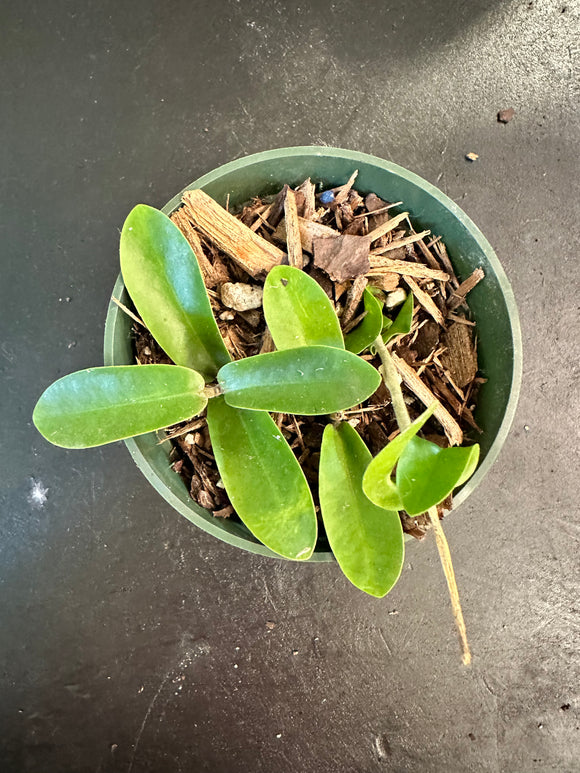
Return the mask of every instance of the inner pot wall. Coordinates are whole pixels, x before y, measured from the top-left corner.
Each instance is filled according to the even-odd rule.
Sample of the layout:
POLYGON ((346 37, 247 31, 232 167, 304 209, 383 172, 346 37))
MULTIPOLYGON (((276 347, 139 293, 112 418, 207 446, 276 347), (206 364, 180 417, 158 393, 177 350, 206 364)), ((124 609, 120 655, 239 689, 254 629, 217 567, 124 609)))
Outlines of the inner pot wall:
MULTIPOLYGON (((514 296, 504 271, 488 241, 462 210, 442 192, 418 176, 394 164, 369 155, 347 150, 315 146, 277 149, 249 156, 224 165, 196 180, 184 189, 201 188, 223 206, 229 193, 231 207, 237 207, 254 196, 276 193, 286 182, 295 187, 307 177, 330 188, 343 184, 356 169, 360 170, 354 187, 362 194, 373 192, 387 201, 401 201, 418 229, 430 229, 434 235, 441 235, 460 282, 477 267, 483 267, 485 278, 469 293, 469 305, 477 325, 479 369, 487 382, 480 387, 475 419, 484 432, 477 439, 481 447, 480 463, 476 472, 454 498, 454 510, 463 503, 485 476, 499 453, 511 425, 520 389, 522 348, 518 314, 514 296)), ((159 445, 162 434, 152 433, 124 441, 141 471, 168 503, 197 526, 226 542, 254 553, 282 558, 256 541, 243 524, 215 517, 192 500, 183 481, 171 468, 169 461, 170 442, 159 445)), ((130 336, 131 321, 112 300, 109 305, 105 330, 104 359, 106 366, 134 363, 130 336)), ((126 304, 130 302, 120 275, 112 294, 126 304)), ((333 561, 333 555, 328 550, 317 548, 309 561, 333 561)), ((180 204, 182 191, 162 209, 170 215, 180 204)))

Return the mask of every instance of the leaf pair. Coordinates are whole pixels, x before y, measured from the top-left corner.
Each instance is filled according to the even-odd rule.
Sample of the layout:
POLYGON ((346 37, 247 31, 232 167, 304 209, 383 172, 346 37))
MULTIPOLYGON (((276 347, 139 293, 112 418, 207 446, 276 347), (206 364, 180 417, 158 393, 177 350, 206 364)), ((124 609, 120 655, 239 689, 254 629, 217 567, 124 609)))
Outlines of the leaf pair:
POLYGON ((436 444, 416 436, 418 432, 433 413, 439 403, 435 402, 406 429, 379 452, 369 465, 364 475, 363 489, 369 499, 379 506, 405 511, 412 516, 419 515, 444 500, 457 486, 461 485, 474 473, 479 457, 479 445, 463 448, 441 448, 436 444), (395 464, 397 468, 395 481, 391 477, 395 464))
MULTIPOLYGON (((403 533, 398 513, 375 505, 367 498, 362 487, 363 476, 372 456, 357 432, 347 422, 325 427, 321 449, 319 476, 319 492, 322 517, 331 548, 343 572, 355 586, 372 595, 382 597, 392 588, 400 575, 404 554, 403 533)), ((343 340, 338 320, 333 307, 322 288, 309 276, 296 268, 280 266, 270 270, 264 289, 264 313, 275 344, 281 350, 299 343, 305 347, 304 352, 320 349, 319 344, 351 350, 343 353, 360 362, 365 362, 352 354, 363 350, 379 336, 382 326, 381 304, 366 290, 364 300, 367 314, 359 326, 343 340)))

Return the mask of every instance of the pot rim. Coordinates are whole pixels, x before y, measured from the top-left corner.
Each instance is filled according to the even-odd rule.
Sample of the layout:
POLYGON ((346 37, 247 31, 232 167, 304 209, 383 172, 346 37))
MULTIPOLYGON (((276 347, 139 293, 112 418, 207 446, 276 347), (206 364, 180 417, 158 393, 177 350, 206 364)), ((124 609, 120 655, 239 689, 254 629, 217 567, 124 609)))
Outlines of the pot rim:
MULTIPOLYGON (((483 461, 474 474, 454 498, 454 511, 466 500, 483 479, 497 458, 506 439, 514 418, 521 386, 523 357, 520 322, 515 298, 507 276, 490 243, 468 215, 450 198, 439 189, 420 176, 396 164, 366 153, 334 147, 309 145, 276 148, 242 157, 222 165, 201 176, 185 187, 161 209, 168 216, 179 206, 183 192, 194 187, 203 188, 227 174, 267 161, 296 157, 302 155, 339 158, 378 167, 419 187, 438 202, 470 232, 492 267, 506 305, 512 338, 513 362, 509 395, 501 424, 483 461)), ((207 512, 192 500, 188 506, 174 494, 162 480, 133 437, 124 441, 138 467, 149 481, 171 506, 200 528, 227 543, 253 553, 285 560, 263 545, 244 535, 242 530, 238 533, 227 531, 213 518, 207 521, 207 512)), ((105 324, 104 353, 105 364, 113 364, 113 349, 120 309, 111 299, 105 324)), ((316 551, 305 563, 335 561, 332 551, 316 551)), ((125 288, 120 273, 112 293, 118 299, 125 288)))

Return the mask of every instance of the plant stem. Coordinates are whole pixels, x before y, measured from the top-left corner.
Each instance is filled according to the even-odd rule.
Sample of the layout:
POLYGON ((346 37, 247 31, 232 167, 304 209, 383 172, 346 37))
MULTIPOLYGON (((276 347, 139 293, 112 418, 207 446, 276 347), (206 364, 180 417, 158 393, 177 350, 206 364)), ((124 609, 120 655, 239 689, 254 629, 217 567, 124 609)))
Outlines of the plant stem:
POLYGON ((404 431, 411 423, 407 407, 404 401, 400 378, 386 345, 383 340, 380 334, 373 343, 380 357, 382 364, 380 371, 386 385, 390 393, 397 423, 401 431, 404 431))
MULTIPOLYGON (((447 582, 454 618, 460 639, 463 653, 463 663, 468 666, 471 662, 471 654, 467 638, 465 624, 461 606, 451 557, 448 544, 439 519, 437 508, 436 506, 429 509, 428 513, 435 535, 436 543, 445 577, 447 582)), ((399 376, 388 349, 383 340, 381 335, 373 342, 382 363, 380 371, 386 385, 391 395, 392 403, 399 430, 404 431, 411 423, 407 407, 404 400, 399 376)))

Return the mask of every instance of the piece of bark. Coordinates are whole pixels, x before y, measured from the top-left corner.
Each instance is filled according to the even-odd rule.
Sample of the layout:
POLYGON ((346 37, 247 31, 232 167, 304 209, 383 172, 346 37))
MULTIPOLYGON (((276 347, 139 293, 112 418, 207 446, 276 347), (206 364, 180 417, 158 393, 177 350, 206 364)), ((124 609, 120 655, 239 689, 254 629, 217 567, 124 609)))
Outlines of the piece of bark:
MULTIPOLYGON (((392 358, 398 371, 407 387, 426 407, 430 407, 436 399, 432 392, 426 384, 417 375, 412 367, 406 363, 403 359, 392 353, 392 358)), ((463 438, 463 434, 459 425, 443 405, 439 404, 435 410, 434 415, 439 421, 443 427, 451 445, 461 445, 463 438)))
POLYGON ((286 192, 286 196, 284 206, 284 218, 286 233, 286 239, 288 259, 289 265, 302 270, 304 264, 299 226, 295 192, 289 187, 286 192))
POLYGON ((356 190, 350 189, 348 196, 348 201, 350 205, 353 212, 360 208, 364 205, 364 200, 356 190))
POLYGON ((387 202, 383 200, 374 193, 369 193, 365 198, 364 202, 366 207, 368 211, 372 213, 372 212, 386 208, 388 206, 387 202))
POLYGON ((369 276, 369 284, 382 290, 386 293, 389 293, 393 291, 398 287, 400 275, 396 273, 386 273, 378 275, 373 275, 372 272, 369 276))
POLYGON ((449 280, 450 284, 455 288, 459 287, 459 283, 457 279, 451 262, 448 256, 447 250, 443 242, 439 241, 434 245, 445 270, 449 275, 450 279, 449 280))
POLYGON ((371 255, 381 255, 385 253, 414 243, 422 239, 431 233, 428 230, 402 238, 399 238, 380 248, 372 251, 371 255))
POLYGON ((254 232, 225 210, 203 191, 198 189, 184 192, 182 199, 189 219, 202 233, 253 277, 266 273, 273 267, 282 263, 285 257, 283 252, 254 232))
POLYGON ((344 310, 341 319, 341 327, 344 329, 353 318, 356 310, 362 298, 363 294, 368 282, 367 278, 363 275, 362 275, 355 278, 348 292, 344 310))
POLYGON ((310 266, 308 273, 322 288, 331 301, 335 301, 335 284, 330 279, 328 275, 323 271, 314 266, 310 266))
POLYGON ((370 241, 367 237, 342 234, 332 239, 326 238, 317 238, 313 239, 314 255, 314 264, 327 272, 333 281, 342 282, 348 279, 353 279, 370 271, 369 254, 370 241))
POLYGON ((462 304, 466 296, 484 277, 484 271, 480 268, 476 268, 469 277, 454 290, 451 298, 448 304, 449 310, 452 311, 462 304))
POLYGON ((234 507, 230 504, 219 510, 213 510, 213 516, 219 518, 229 518, 234 512, 234 507))
POLYGON ((347 183, 335 189, 335 193, 334 204, 338 205, 347 200, 351 189, 358 175, 358 170, 355 170, 347 182, 347 183))
POLYGON ((372 242, 392 231, 402 222, 408 217, 409 212, 403 212, 390 219, 388 218, 381 224, 371 230, 368 235, 372 242))
POLYGON ((412 291, 415 298, 420 304, 433 318, 441 327, 445 327, 445 323, 443 315, 430 296, 418 286, 416 282, 409 276, 403 276, 403 279, 412 291))
POLYGON ((482 432, 474 419, 472 413, 466 406, 461 403, 455 394, 451 391, 440 377, 431 369, 426 369, 425 374, 431 383, 435 394, 448 404, 458 417, 462 419, 479 432, 482 432))
POLYGON ((455 384, 460 388, 467 386, 475 378, 478 368, 477 357, 470 330, 467 326, 457 323, 453 323, 444 334, 442 343, 446 347, 446 351, 439 358, 442 365, 450 374, 455 384))
POLYGON ((360 219, 353 219, 353 221, 344 229, 343 233, 347 234, 356 235, 365 235, 365 227, 364 220, 360 219))
POLYGON ((438 348, 440 335, 440 326, 435 322, 431 320, 427 320, 425 324, 417 331, 417 335, 413 343, 413 347, 421 360, 425 359, 433 351, 438 348))
MULTIPOLYGON (((422 240, 418 240, 415 244, 419 249, 424 258, 428 264, 431 269, 437 270, 441 270, 441 266, 438 260, 427 246, 422 240)), ((449 278, 447 275, 447 279, 449 278)))
POLYGON ((286 192, 289 187, 286 183, 276 196, 270 207, 270 211, 267 218, 269 222, 275 229, 283 218, 284 210, 284 204, 286 197, 286 192))
POLYGON ((275 347, 272 336, 268 328, 266 328, 263 333, 259 351, 259 354, 269 353, 274 351, 275 347))
POLYGON ((184 211, 184 208, 180 208, 171 215, 171 219, 183 234, 191 246, 196 257, 203 277, 205 286, 209 288, 214 287, 220 280, 219 272, 215 272, 214 268, 204 252, 199 235, 192 225, 184 211))
POLYGON ((430 279, 445 281, 450 277, 444 272, 433 269, 422 264, 409 261, 391 259, 387 257, 375 256, 371 253, 369 274, 392 273, 396 273, 417 278, 430 279))
MULTIPOLYGON (((301 242, 303 250, 311 254, 313 253, 313 240, 316 238, 336 238, 341 235, 337 230, 317 222, 303 219, 299 217, 298 220, 301 242)), ((273 235, 276 241, 285 243, 287 238, 286 229, 284 220, 282 220, 273 235)))
POLYGON ((311 181, 309 177, 295 190, 304 196, 304 203, 302 208, 302 212, 298 212, 304 219, 309 220, 313 218, 316 211, 315 194, 315 185, 311 181))
POLYGON ((471 327, 475 327, 475 322, 469 320, 464 317, 457 315, 451 312, 447 313, 447 319, 471 327))

